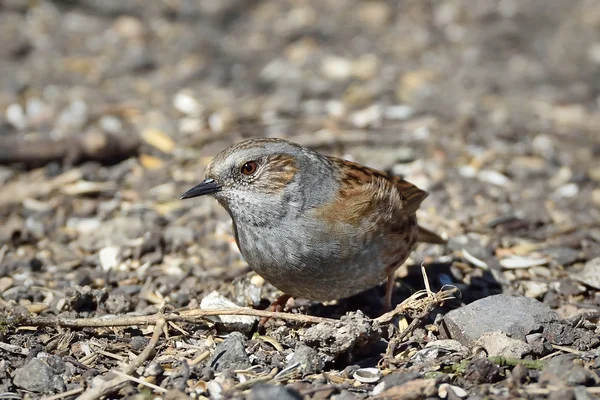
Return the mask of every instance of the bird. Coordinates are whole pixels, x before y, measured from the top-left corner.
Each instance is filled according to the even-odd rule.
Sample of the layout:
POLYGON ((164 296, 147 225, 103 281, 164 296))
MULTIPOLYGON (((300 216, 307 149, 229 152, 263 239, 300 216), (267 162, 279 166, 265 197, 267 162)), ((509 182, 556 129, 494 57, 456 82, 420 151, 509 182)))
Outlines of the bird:
POLYGON ((428 193, 402 178, 343 159, 322 154, 287 140, 275 138, 255 138, 245 140, 227 148, 215 156, 206 169, 204 179, 182 195, 181 200, 210 194, 223 206, 232 219, 234 236, 240 252, 252 270, 285 294, 273 303, 280 307, 291 297, 323 302, 348 298, 387 281, 383 310, 391 311, 394 273, 406 260, 418 242, 445 244, 447 240, 417 223, 416 212, 428 193))

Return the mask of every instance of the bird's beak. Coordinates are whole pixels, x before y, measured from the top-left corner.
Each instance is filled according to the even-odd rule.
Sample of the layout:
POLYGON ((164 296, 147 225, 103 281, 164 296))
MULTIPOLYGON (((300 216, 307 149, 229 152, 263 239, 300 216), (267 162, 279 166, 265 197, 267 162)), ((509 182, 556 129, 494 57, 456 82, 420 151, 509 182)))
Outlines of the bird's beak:
POLYGON ((213 194, 218 192, 221 190, 221 186, 212 178, 207 178, 199 184, 187 191, 182 195, 180 199, 185 199, 192 198, 209 194, 213 194))

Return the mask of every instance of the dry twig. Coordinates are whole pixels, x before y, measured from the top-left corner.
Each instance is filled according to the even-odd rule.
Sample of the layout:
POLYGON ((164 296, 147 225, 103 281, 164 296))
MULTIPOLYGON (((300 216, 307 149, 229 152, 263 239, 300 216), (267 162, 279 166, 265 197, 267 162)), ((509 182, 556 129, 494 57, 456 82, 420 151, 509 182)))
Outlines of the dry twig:
POLYGON ((18 325, 23 326, 39 326, 37 327, 57 326, 67 328, 112 327, 119 326, 140 326, 156 324, 160 320, 164 320, 167 322, 182 322, 197 323, 209 316, 232 315, 244 315, 260 317, 265 317, 299 322, 313 324, 324 322, 333 322, 333 319, 305 315, 244 308, 227 309, 203 310, 198 309, 192 310, 188 310, 178 313, 160 314, 155 314, 144 316, 125 316, 106 318, 84 318, 36 317, 27 317, 18 320, 18 325))
MULTIPOLYGON (((148 344, 142 352, 138 355, 134 361, 127 365, 122 369, 121 374, 130 375, 148 359, 158 342, 166 322, 164 319, 159 319, 156 323, 152 336, 148 344)), ((108 381, 97 387, 88 390, 78 397, 78 400, 94 400, 106 395, 114 391, 116 387, 128 381, 130 377, 124 377, 121 375, 118 376, 108 381)))

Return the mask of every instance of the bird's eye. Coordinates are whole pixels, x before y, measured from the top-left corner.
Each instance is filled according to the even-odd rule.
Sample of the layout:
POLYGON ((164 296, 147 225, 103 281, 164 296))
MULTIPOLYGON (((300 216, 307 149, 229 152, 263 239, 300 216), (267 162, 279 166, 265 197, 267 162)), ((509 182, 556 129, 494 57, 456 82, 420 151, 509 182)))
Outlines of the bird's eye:
POLYGON ((241 168, 241 173, 245 175, 251 175, 255 173, 257 168, 257 163, 254 161, 250 161, 243 164, 243 166, 241 168))

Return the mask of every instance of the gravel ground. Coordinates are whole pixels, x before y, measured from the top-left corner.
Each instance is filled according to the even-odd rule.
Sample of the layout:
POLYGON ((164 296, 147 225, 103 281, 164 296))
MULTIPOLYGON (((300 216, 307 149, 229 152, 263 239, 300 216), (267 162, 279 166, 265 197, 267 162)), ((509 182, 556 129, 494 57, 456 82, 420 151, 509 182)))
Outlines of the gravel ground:
POLYGON ((600 18, 600 2, 531 0, 281 1, 3 0, 0 5, 0 398, 86 398, 143 396, 268 399, 465 398, 591 399, 600 397, 600 18), (255 316, 189 317, 188 310, 245 306, 263 310, 279 293, 249 270, 235 245, 228 215, 212 198, 181 202, 178 195, 199 182, 211 157, 229 144, 256 136, 284 138, 402 176, 431 193, 419 215, 422 224, 450 238, 447 246, 421 245, 398 272, 394 300, 397 304, 424 287, 420 266, 424 262, 433 291, 452 284, 462 295, 431 309, 408 310, 390 321, 378 319, 383 286, 353 298, 326 304, 297 299, 286 310, 298 319, 273 319, 258 333, 255 316), (122 326, 102 326, 97 318, 121 318, 122 326))

